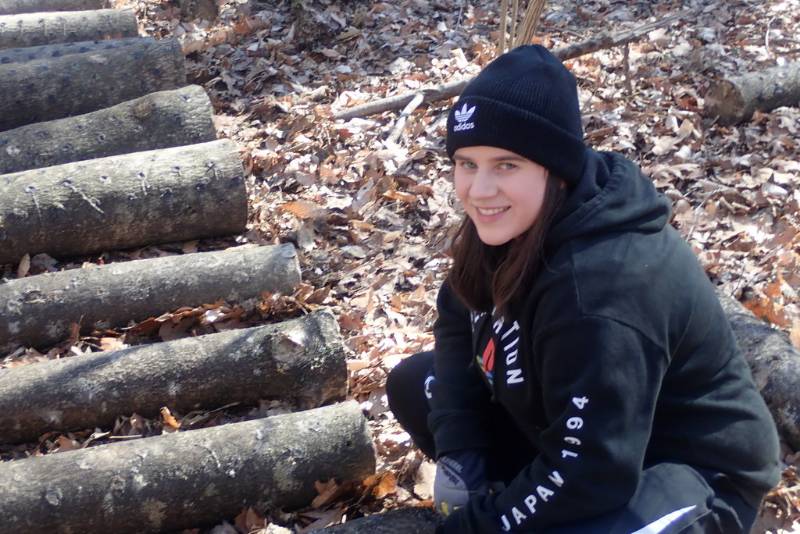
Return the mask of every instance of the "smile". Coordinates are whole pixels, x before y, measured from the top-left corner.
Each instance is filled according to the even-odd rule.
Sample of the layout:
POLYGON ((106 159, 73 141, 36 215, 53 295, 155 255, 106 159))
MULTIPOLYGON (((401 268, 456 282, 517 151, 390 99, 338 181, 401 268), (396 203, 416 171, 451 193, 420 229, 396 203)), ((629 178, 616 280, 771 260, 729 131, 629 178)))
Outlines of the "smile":
POLYGON ((511 208, 507 205, 506 207, 496 208, 485 208, 475 207, 479 214, 487 216, 496 215, 511 208))

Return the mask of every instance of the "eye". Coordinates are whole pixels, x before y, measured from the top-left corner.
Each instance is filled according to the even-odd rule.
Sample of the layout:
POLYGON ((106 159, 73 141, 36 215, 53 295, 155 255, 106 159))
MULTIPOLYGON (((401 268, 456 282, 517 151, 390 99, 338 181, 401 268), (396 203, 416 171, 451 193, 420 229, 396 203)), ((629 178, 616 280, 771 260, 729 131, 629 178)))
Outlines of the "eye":
POLYGON ((467 160, 459 160, 458 165, 463 168, 466 169, 472 170, 478 167, 476 165, 474 162, 467 160))
POLYGON ((499 164, 499 168, 504 171, 509 171, 513 170, 517 168, 517 165, 513 163, 509 162, 503 162, 499 164))

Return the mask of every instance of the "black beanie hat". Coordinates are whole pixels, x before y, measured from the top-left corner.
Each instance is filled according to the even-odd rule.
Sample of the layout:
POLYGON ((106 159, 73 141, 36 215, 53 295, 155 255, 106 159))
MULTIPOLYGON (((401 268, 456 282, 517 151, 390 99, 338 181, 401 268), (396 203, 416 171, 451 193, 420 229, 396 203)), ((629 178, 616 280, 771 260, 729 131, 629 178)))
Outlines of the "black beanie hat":
POLYGON ((586 157, 587 148, 583 142, 583 133, 575 78, 556 57, 540 45, 526 45, 514 49, 498 57, 482 70, 465 88, 449 115, 447 123, 447 154, 452 159, 456 150, 463 147, 483 145, 506 149, 542 165, 555 175, 571 185, 578 184, 586 157))

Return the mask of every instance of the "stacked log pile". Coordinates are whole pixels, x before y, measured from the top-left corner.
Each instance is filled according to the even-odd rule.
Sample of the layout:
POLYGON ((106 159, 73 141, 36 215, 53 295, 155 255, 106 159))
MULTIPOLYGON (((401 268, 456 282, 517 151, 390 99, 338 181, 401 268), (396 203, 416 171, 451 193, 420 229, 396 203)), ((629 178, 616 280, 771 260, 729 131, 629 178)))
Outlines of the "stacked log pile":
MULTIPOLYGON (((361 480, 375 471, 375 455, 365 420, 357 403, 344 403, 347 377, 343 345, 335 318, 324 309, 297 319, 0 370, 0 446, 35 441, 48 432, 65 432, 112 425, 119 416, 135 413, 154 418, 167 406, 176 411, 215 410, 234 404, 255 406, 264 400, 280 400, 300 410, 293 413, 0 463, 0 532, 153 532, 188 528, 236 515, 246 506, 263 509, 307 505, 316 494, 315 481, 361 480)), ((64 258, 161 243, 242 234, 247 221, 247 194, 238 148, 231 140, 216 140, 210 100, 201 87, 186 86, 183 54, 176 40, 138 37, 134 13, 106 9, 105 0, 0 0, 0 263, 14 263, 37 252, 64 258)), ((0 353, 27 347, 47 348, 78 334, 154 318, 181 307, 220 302, 252 307, 265 293, 291 295, 301 281, 297 255, 292 245, 232 247, 228 249, 114 263, 26 277, 0 283, 0 353)))

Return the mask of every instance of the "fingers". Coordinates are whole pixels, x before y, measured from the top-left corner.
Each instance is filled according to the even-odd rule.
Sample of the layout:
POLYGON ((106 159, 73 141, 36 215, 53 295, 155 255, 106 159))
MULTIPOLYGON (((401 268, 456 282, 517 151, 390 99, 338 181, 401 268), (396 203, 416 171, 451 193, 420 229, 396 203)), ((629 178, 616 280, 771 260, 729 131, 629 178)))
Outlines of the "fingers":
POLYGON ((442 501, 437 509, 437 511, 446 517, 451 513, 461 508, 461 506, 451 506, 447 501, 442 501))

